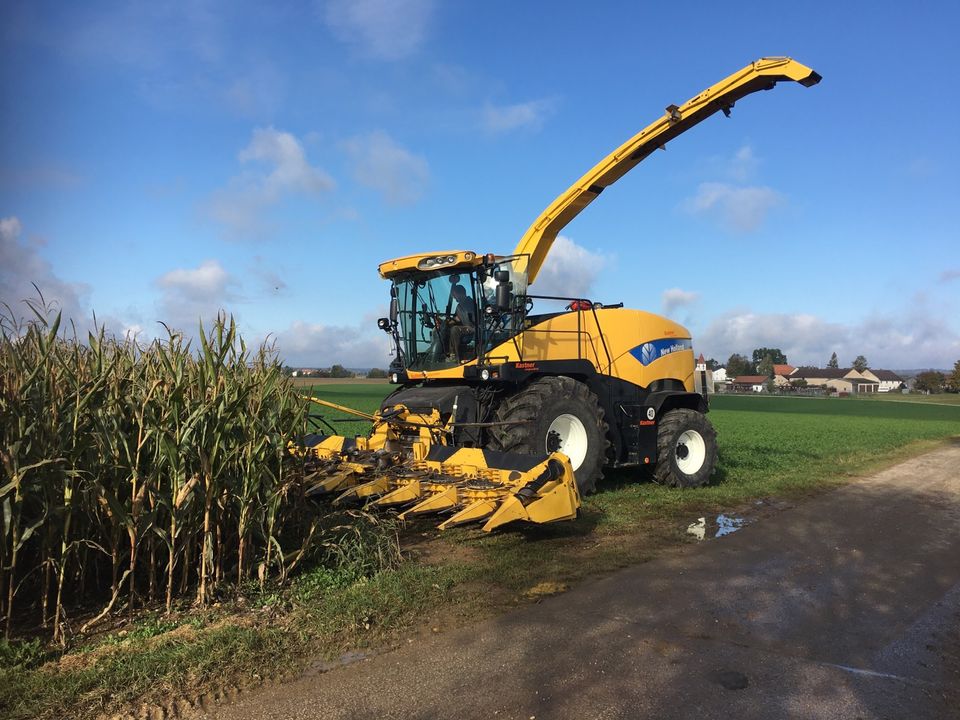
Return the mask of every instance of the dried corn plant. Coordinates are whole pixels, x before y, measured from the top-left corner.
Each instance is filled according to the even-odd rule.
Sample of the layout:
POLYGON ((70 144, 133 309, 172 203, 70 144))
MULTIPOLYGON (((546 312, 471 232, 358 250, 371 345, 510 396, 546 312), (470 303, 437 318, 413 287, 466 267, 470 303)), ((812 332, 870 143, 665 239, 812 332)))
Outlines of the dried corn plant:
MULTIPOLYGON (((167 610, 186 596, 206 605, 223 585, 254 577, 283 576, 314 551, 338 564, 362 533, 344 532, 341 520, 304 501, 299 462, 286 451, 288 441, 301 435, 307 407, 283 373, 271 346, 250 350, 239 336, 233 318, 219 317, 208 331, 201 326, 197 348, 176 331, 148 344, 108 336, 102 328, 79 339, 76 331, 62 332, 60 316, 32 301, 33 317, 24 323, 8 307, 0 316, 0 608, 8 638, 16 617, 37 618, 52 629, 53 640, 63 642, 68 608, 98 606, 103 610, 80 628, 81 632, 111 611, 144 603, 165 603, 167 610)), ((383 541, 373 541, 371 556, 383 566, 396 560, 395 542, 383 541)))

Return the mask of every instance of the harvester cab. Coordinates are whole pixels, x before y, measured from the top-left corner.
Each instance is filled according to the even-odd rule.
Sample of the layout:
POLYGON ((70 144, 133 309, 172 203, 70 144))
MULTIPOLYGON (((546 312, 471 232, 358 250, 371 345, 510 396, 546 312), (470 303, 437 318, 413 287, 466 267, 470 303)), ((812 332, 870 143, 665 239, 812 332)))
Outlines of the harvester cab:
POLYGON ((708 481, 717 459, 716 433, 707 417, 707 396, 695 391, 693 346, 689 330, 665 317, 582 298, 537 295, 531 289, 558 233, 605 189, 657 149, 719 110, 728 116, 737 100, 786 80, 808 87, 820 82, 819 74, 789 58, 762 58, 679 106, 671 104, 662 116, 611 153, 550 204, 531 225, 510 255, 480 254, 467 250, 422 253, 381 263, 380 275, 391 282, 389 315, 377 323, 394 338, 395 352, 388 375, 397 389, 385 398, 368 436, 352 438, 322 435, 307 438, 304 449, 315 458, 317 492, 339 492, 339 498, 368 499, 378 505, 409 506, 402 516, 431 512, 452 513, 441 527, 485 518, 485 531, 514 520, 545 522, 576 517, 581 495, 593 491, 605 468, 646 466, 658 482, 677 487, 697 487, 708 481))

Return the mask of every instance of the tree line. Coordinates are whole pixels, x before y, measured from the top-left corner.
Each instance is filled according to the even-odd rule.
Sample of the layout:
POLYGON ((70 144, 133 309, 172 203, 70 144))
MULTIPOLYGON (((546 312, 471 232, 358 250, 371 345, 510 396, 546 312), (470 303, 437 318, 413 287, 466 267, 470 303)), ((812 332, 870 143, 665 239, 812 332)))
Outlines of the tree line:
MULTIPOLYGON (((727 372, 727 377, 731 378, 746 375, 758 375, 770 378, 774 377, 774 366, 788 364, 787 357, 780 348, 772 348, 763 347, 754 349, 750 357, 737 353, 732 354, 724 365, 713 359, 707 361, 708 369, 715 370, 724 366, 727 372)), ((851 363, 851 367, 859 372, 866 370, 869 366, 866 356, 858 355, 851 363)), ((839 360, 835 351, 827 363, 827 368, 839 368, 839 360)))
POLYGON ((284 366, 283 371, 290 376, 297 376, 321 378, 334 378, 341 379, 364 377, 371 379, 384 379, 388 377, 387 371, 381 368, 372 368, 365 372, 358 372, 350 370, 339 364, 335 364, 328 368, 315 368, 299 369, 288 366, 284 366))
MULTIPOLYGON (((778 348, 764 348, 754 349, 751 357, 736 353, 731 355, 725 365, 712 358, 706 361, 707 366, 712 372, 725 366, 728 378, 752 375, 773 378, 775 365, 788 364, 787 356, 778 348)), ((936 393, 945 392, 960 393, 960 360, 957 360, 951 373, 934 370, 921 371, 914 380, 914 390, 921 392, 936 393)), ((851 367, 859 372, 869 369, 869 365, 865 356, 859 355, 851 362, 851 367)), ((826 368, 839 368, 838 355, 834 352, 827 363, 826 368)), ((790 383, 795 385, 799 383, 806 384, 802 379, 790 383)))
POLYGON ((921 392, 934 393, 947 392, 956 393, 960 392, 960 360, 957 360, 951 373, 945 373, 934 370, 930 370, 919 373, 914 380, 914 389, 921 392))

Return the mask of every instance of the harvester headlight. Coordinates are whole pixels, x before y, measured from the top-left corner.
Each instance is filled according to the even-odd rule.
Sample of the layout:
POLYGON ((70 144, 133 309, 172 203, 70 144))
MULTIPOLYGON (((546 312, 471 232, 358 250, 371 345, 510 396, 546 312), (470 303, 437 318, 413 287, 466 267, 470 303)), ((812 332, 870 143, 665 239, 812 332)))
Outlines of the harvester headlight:
POLYGON ((485 368, 480 371, 480 376, 483 381, 488 381, 490 378, 490 370, 486 368, 485 368))
POLYGON ((392 383, 396 384, 399 383, 399 374, 395 372, 392 374, 390 379, 392 383))

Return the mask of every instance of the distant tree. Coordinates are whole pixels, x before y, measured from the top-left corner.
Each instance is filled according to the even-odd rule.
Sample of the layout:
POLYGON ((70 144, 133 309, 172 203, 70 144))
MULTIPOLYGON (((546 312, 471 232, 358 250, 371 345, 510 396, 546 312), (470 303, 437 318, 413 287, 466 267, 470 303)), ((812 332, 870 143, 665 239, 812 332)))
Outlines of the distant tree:
POLYGON ((374 379, 383 379, 388 377, 387 371, 379 368, 371 368, 367 374, 367 378, 374 379))
POLYGON ((868 368, 868 362, 866 358, 862 355, 858 355, 852 363, 852 367, 859 372, 862 372, 868 368))
POLYGON ((348 370, 341 365, 335 363, 330 369, 330 378, 347 378, 354 377, 354 373, 348 370))
POLYGON ((944 374, 938 371, 930 370, 919 373, 916 377, 914 384, 914 389, 921 392, 932 393, 938 393, 943 391, 946 378, 944 374))
POLYGON ((331 371, 327 369, 319 369, 314 372, 316 373, 311 373, 313 376, 321 378, 331 378, 331 371))
POLYGON ((711 358, 706 361, 706 365, 707 369, 711 371, 715 371, 721 367, 720 363, 716 359, 711 358))
POLYGON ((836 352, 833 352, 829 361, 827 365, 828 368, 839 368, 839 364, 837 354, 836 352))
POLYGON ((955 393, 960 393, 960 359, 955 364, 952 372, 947 379, 947 385, 949 385, 949 391, 955 393))
POLYGON ((753 374, 754 370, 753 366, 749 360, 745 356, 735 353, 728 359, 726 367, 727 371, 727 377, 730 379, 740 376, 753 374))
POLYGON ((766 381, 765 386, 766 392, 770 393, 774 393, 776 390, 776 384, 772 377, 766 381))
POLYGON ((808 386, 808 382, 805 379, 801 378, 790 382, 791 387, 798 389, 806 388, 808 386))
POLYGON ((773 371, 774 363, 772 356, 768 354, 757 364, 757 374, 772 378, 774 373, 773 371))
POLYGON ((762 348, 754 349, 752 357, 754 365, 758 365, 769 355, 775 364, 787 364, 787 356, 778 348, 767 348, 762 348))

